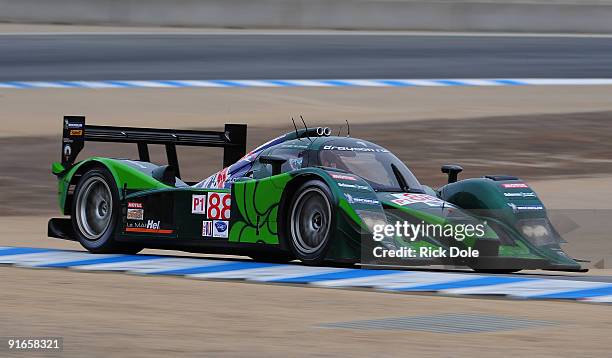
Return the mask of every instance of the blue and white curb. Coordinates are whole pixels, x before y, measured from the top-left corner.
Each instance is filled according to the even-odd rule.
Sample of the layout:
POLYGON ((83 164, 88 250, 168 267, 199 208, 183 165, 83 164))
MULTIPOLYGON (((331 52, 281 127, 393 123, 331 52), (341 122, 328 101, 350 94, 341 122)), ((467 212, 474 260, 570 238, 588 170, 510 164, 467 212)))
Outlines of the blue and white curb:
POLYGON ((296 264, 277 264, 248 261, 239 261, 148 255, 121 255, 115 254, 95 255, 79 251, 18 247, 0 247, 0 264, 7 264, 19 267, 42 268, 64 268, 87 271, 119 271, 132 274, 181 276, 194 279, 215 279, 292 284, 302 284, 316 287, 339 288, 369 288, 390 292, 433 292, 445 295, 455 295, 504 296, 512 298, 537 299, 561 299, 608 303, 612 303, 612 283, 563 279, 546 279, 529 277, 422 271, 382 270, 304 266, 296 264))
POLYGON ((605 85, 612 85, 612 79, 505 79, 498 79, 329 79, 311 80, 289 79, 267 80, 115 80, 93 81, 18 81, 0 82, 0 89, 42 89, 46 88, 65 89, 75 88, 94 89, 141 88, 242 88, 265 87, 446 87, 469 86, 545 86, 549 85, 558 86, 605 85))

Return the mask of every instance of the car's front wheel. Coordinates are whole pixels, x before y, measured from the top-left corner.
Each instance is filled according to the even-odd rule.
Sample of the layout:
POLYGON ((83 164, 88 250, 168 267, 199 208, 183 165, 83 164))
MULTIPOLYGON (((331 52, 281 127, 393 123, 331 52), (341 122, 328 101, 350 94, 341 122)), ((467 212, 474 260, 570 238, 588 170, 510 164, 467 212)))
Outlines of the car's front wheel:
POLYGON ((93 253, 136 253, 142 249, 136 246, 115 242, 114 235, 120 212, 119 197, 117 187, 111 174, 105 168, 95 168, 85 173, 80 179, 76 187, 72 204, 72 225, 78 240, 84 248, 93 253))
POLYGON ((324 259, 329 247, 332 235, 333 227, 333 216, 332 195, 328 187, 321 180, 310 180, 301 185, 297 191, 290 205, 289 226, 288 224, 291 248, 295 256, 303 262, 309 264, 320 264, 324 259))

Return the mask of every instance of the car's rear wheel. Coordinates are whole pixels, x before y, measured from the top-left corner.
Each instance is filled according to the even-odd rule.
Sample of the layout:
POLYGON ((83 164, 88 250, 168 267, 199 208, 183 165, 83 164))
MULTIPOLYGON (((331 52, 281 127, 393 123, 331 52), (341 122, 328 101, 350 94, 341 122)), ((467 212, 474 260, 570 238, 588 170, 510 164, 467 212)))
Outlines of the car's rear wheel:
POLYGON ((80 179, 76 187, 72 204, 72 220, 73 228, 78 240, 84 248, 93 253, 136 253, 140 251, 141 247, 115 242, 114 235, 120 213, 119 198, 117 187, 111 174, 105 168, 95 168, 85 173, 80 179))
POLYGON ((303 262, 309 264, 320 264, 324 259, 329 247, 332 235, 333 227, 333 215, 332 196, 328 187, 321 180, 310 180, 301 185, 297 191, 290 206, 288 228, 290 239, 290 246, 295 256, 303 262))

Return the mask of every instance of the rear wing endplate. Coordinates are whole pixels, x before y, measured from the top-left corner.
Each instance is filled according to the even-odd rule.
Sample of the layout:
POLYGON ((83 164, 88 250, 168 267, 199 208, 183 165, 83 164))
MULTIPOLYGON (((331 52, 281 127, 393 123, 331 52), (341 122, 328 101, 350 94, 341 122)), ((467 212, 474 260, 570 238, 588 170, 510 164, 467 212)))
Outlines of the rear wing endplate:
POLYGON ((246 142, 247 124, 225 124, 224 131, 206 131, 163 129, 86 125, 84 116, 64 116, 62 143, 62 166, 67 169, 73 165, 78 155, 83 148, 86 141, 95 142, 136 143, 138 147, 139 159, 146 162, 150 161, 148 145, 152 144, 165 145, 168 162, 175 170, 176 176, 180 178, 180 174, 176 146, 220 147, 224 149, 223 167, 227 167, 242 158, 246 152, 246 142))

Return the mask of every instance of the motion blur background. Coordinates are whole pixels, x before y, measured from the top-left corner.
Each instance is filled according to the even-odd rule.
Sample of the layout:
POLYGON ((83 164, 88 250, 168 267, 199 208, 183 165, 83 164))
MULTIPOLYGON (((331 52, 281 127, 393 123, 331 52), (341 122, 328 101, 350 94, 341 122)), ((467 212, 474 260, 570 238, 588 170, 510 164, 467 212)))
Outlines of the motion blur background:
POLYGON ((480 1, 446 0, 421 1, 417 0, 179 0, 127 0, 123 1, 107 0, 0 0, 1 20, 47 23, 108 24, 123 25, 179 26, 251 28, 387 30, 553 32, 602 33, 612 31, 612 0, 490 0, 480 1))
MULTIPOLYGON (((380 143, 403 159, 425 185, 438 186, 445 182, 439 166, 452 161, 464 165, 463 177, 508 173, 522 177, 538 192, 568 239, 567 253, 586 260, 592 275, 611 279, 612 226, 612 85, 481 86, 443 85, 429 79, 449 79, 528 78, 612 79, 612 1, 510 0, 469 1, 349 0, 46 0, 0 0, 0 230, 0 245, 80 249, 79 245, 46 238, 46 220, 57 215, 55 178, 50 174, 50 163, 59 159, 62 115, 83 114, 91 124, 183 128, 220 128, 225 122, 248 123, 250 148, 293 128, 289 118, 303 115, 309 124, 340 128, 348 119, 352 135, 380 143), (149 88, 136 85, 105 89, 69 88, 62 81, 370 79, 414 79, 425 85, 401 87, 279 87, 149 88)), ((116 356, 218 355, 279 356, 317 354, 365 356, 417 352, 422 356, 467 356, 517 355, 527 348, 532 356, 606 356, 610 353, 608 308, 563 302, 514 302, 305 288, 69 272, 0 267, 0 336, 17 335, 65 336, 65 356, 116 356), (458 311, 521 316, 564 322, 545 329, 465 335, 339 330, 321 329, 316 326, 326 322, 458 311)), ((221 168, 221 155, 215 149, 181 149, 179 155, 184 176, 198 180, 221 168)), ((88 143, 82 155, 135 156, 133 147, 88 143)))

